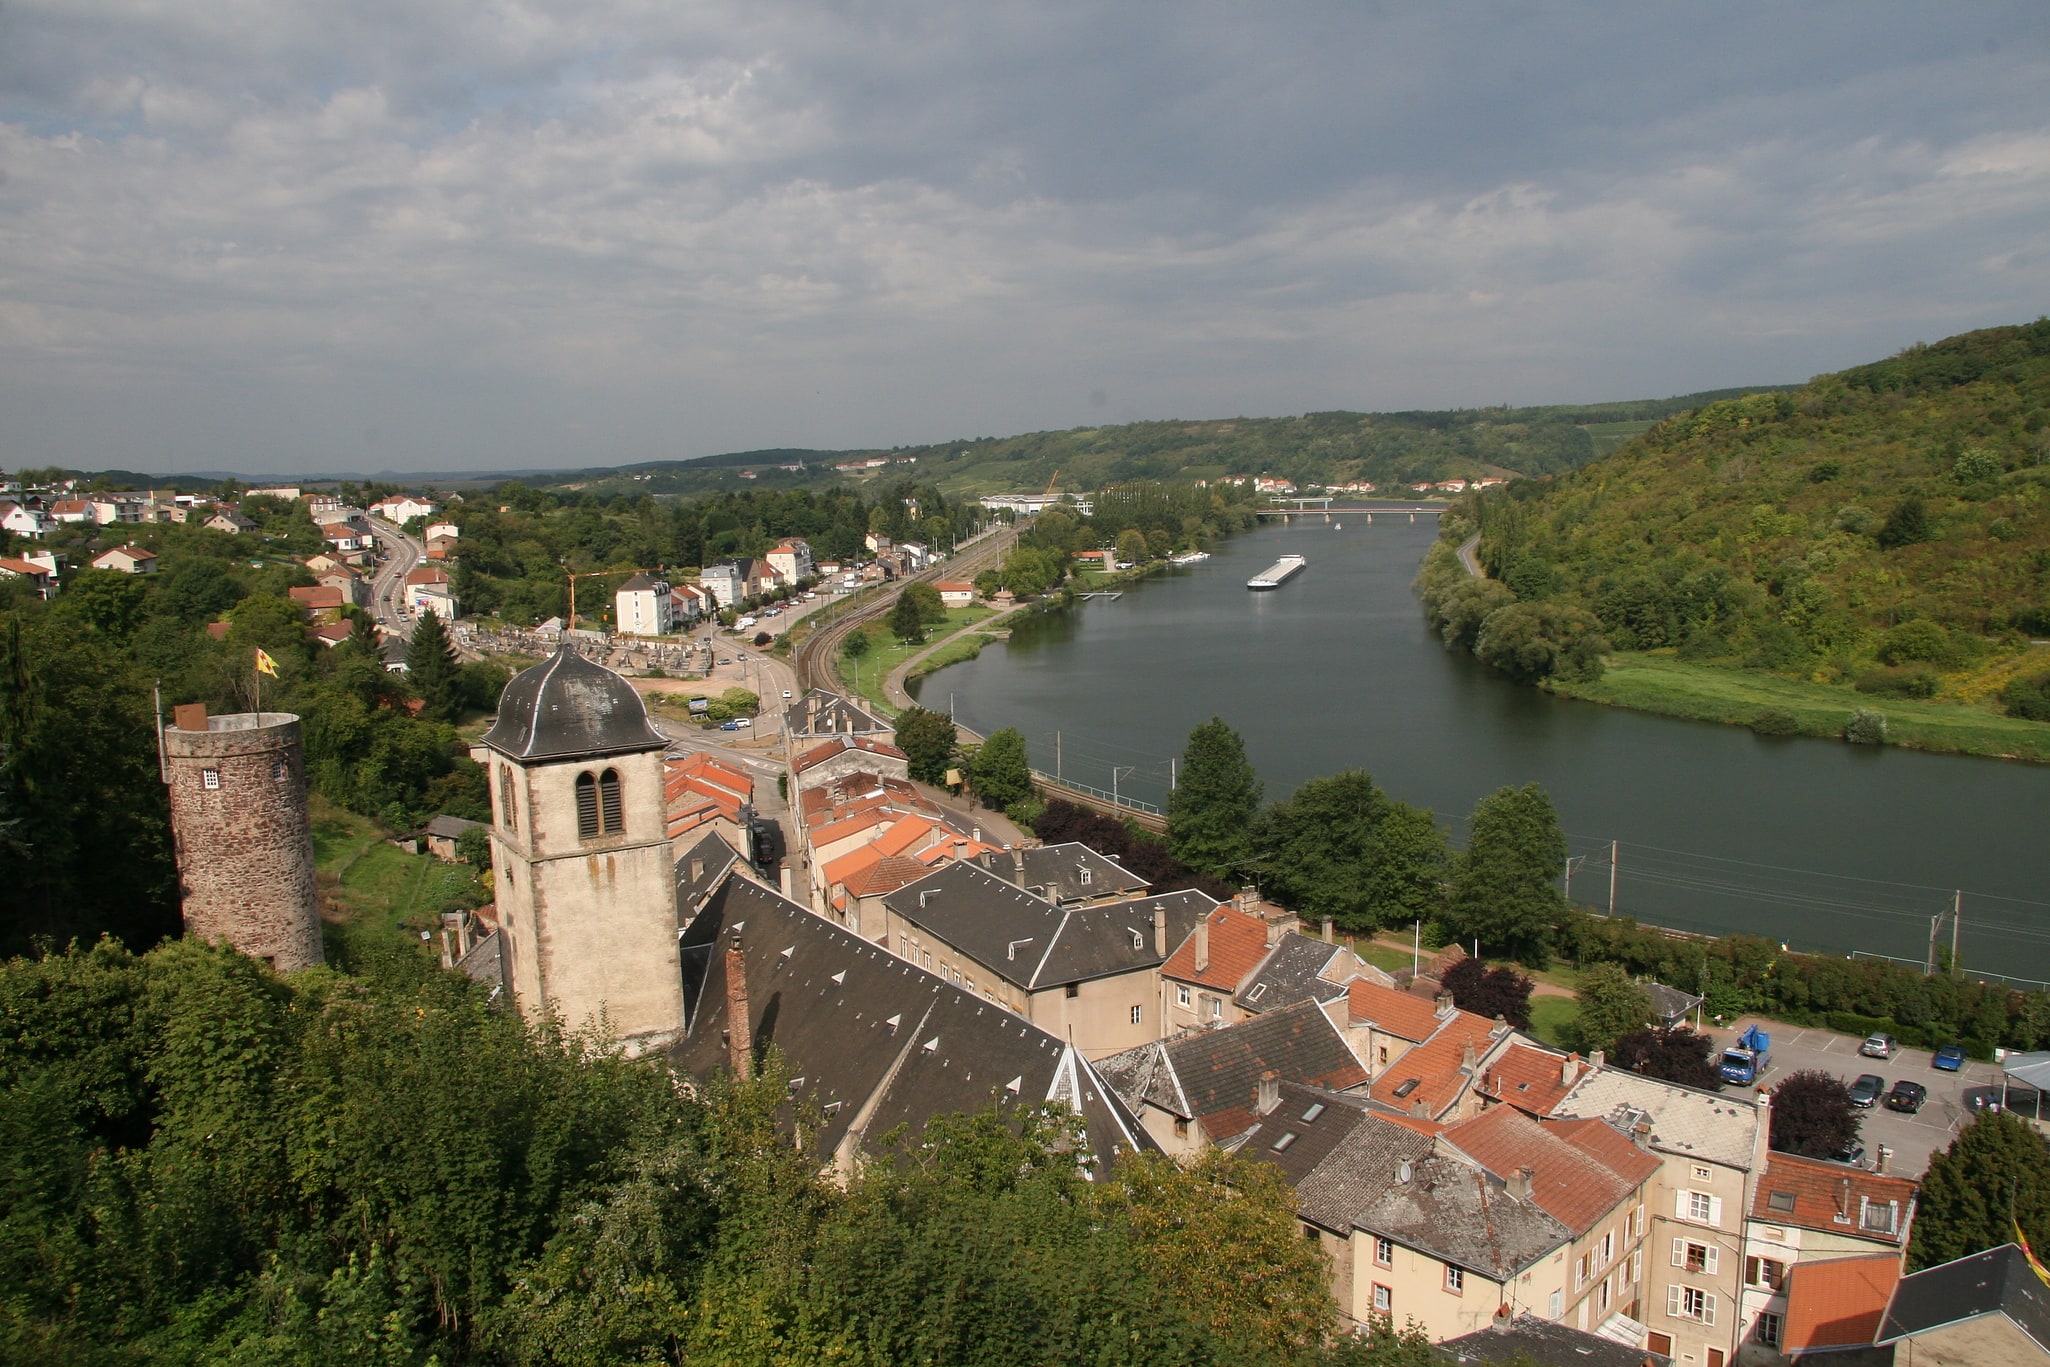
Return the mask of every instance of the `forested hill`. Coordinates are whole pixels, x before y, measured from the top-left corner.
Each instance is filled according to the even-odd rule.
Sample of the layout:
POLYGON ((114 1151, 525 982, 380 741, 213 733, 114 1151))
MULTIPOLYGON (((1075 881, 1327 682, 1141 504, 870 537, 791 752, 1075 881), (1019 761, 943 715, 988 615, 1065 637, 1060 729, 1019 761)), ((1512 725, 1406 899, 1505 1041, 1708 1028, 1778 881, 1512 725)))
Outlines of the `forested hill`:
MULTIPOLYGON (((1504 487, 1468 505, 1482 533, 1480 560, 1518 598, 1593 612, 1610 644, 1625 651, 1677 647, 1682 658, 1769 669, 1826 682, 1858 679, 1865 690, 1983 702, 2035 671, 2025 638, 2050 636, 2050 318, 2026 325, 1973 332, 1816 380, 1797 390, 1721 400, 1663 421, 1603 460, 1553 478, 1504 487)), ((1452 519, 1448 539, 1472 528, 1464 519, 1452 519)))
POLYGON ((1737 388, 1672 398, 1589 405, 1384 413, 1324 412, 1294 417, 1152 422, 959 440, 883 451, 765 451, 579 472, 548 483, 587 489, 669 493, 733 486, 744 469, 759 485, 806 484, 837 476, 834 466, 878 458, 901 462, 875 468, 938 485, 951 494, 1040 491, 1056 480, 1061 490, 1088 491, 1127 481, 1213 478, 1227 474, 1267 474, 1320 485, 1369 481, 1386 489, 1410 481, 1505 473, 1537 475, 1577 468, 1664 417, 1722 399, 1767 391, 1737 388))

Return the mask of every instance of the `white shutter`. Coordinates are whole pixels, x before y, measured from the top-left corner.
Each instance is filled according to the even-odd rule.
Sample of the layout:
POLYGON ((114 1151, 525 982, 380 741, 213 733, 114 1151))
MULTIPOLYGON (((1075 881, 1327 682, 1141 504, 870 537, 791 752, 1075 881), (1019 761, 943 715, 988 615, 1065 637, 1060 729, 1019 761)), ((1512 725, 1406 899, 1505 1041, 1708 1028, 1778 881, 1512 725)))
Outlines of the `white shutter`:
POLYGON ((1707 1245, 1706 1250, 1706 1257, 1704 1270, 1706 1274, 1712 1276, 1718 1274, 1719 1258, 1719 1249, 1713 1245, 1707 1245))
POLYGON ((1722 1215, 1723 1199, 1718 1197, 1711 1197, 1709 1202, 1710 1208, 1709 1221, 1719 1228, 1722 1222, 1722 1215))
POLYGON ((1683 1287, 1672 1286, 1668 1288, 1667 1303, 1667 1313, 1669 1317, 1678 1318, 1683 1317, 1682 1304, 1683 1287))
POLYGON ((1716 1323, 1717 1297, 1713 1295, 1708 1295, 1703 1298, 1703 1307, 1702 1321, 1705 1325, 1712 1326, 1716 1323))
POLYGON ((1685 1190, 1675 1192, 1675 1218, 1684 1220, 1690 1218, 1689 1211, 1689 1192, 1685 1190))
POLYGON ((1675 1238, 1672 1242, 1672 1248, 1671 1265, 1675 1267, 1683 1267, 1685 1263, 1686 1245, 1687 1241, 1683 1238, 1675 1238))

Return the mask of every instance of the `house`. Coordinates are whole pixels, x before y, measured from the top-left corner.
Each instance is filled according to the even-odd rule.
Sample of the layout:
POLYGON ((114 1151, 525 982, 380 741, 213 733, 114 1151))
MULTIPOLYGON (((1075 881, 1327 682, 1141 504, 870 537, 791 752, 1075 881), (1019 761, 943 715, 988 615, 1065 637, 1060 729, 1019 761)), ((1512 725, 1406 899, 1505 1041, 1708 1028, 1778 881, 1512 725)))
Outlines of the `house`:
POLYGON ((1651 1001, 1654 1019, 1663 1029, 1685 1024, 1689 1016, 1704 1003, 1705 997, 1653 981, 1647 981, 1640 984, 1651 1001))
POLYGON ((256 531, 258 523, 238 511, 231 509, 221 509, 205 521, 204 526, 209 529, 233 535, 256 531))
POLYGON ((886 740, 894 735, 894 728, 845 696, 814 688, 785 710, 785 732, 794 743, 802 739, 842 736, 862 736, 886 740))
POLYGON ((1647 1275, 1641 1289, 1639 1318, 1647 1328, 1646 1344, 1652 1351, 1703 1367, 1730 1367, 1742 1338, 1743 1234, 1767 1160, 1768 1095, 1746 1091, 1708 1093, 1606 1066, 1597 1057, 1553 1110, 1553 1118, 1602 1119, 1638 1140, 1662 1162, 1646 1204, 1649 1212, 1647 1275))
POLYGON ((1789 1269, 1781 1285, 1781 1310, 1763 1320, 1749 1343, 1740 1350, 1739 1362, 1807 1362, 1839 1364, 1843 1367, 1876 1367, 1893 1362, 1893 1348, 1875 1348, 1889 1301, 1903 1277, 1900 1257, 1880 1254, 1809 1261, 1789 1269))
MULTIPOLYGON (((351 605, 361 607, 367 606, 369 601, 369 586, 361 575, 346 566, 335 564, 332 568, 315 570, 317 582, 340 593, 344 602, 351 605)), ((327 557, 314 557, 323 560, 327 557)))
POLYGON ((858 771, 908 780, 908 756, 894 745, 857 734, 827 740, 804 751, 791 761, 792 789, 796 791, 828 783, 858 771))
POLYGON ((615 593, 616 622, 619 632, 647 636, 671 635, 675 628, 671 586, 667 581, 642 573, 636 573, 619 586, 615 593))
POLYGON ((1105 1172, 1122 1156, 1152 1146, 1079 1049, 967 988, 920 969, 748 880, 729 873, 679 935, 685 1011, 685 1028, 668 1057, 683 1077, 705 1078, 722 1069, 750 1075, 771 1042, 785 1058, 795 1108, 819 1118, 805 1142, 829 1169, 847 1176, 888 1135, 902 1133, 911 1144, 934 1116, 1052 1104, 1076 1115, 1077 1159, 1088 1171, 1105 1172))
POLYGON ((973 584, 958 581, 939 580, 933 582, 933 587, 938 591, 943 605, 950 609, 971 606, 977 593, 973 584))
POLYGON ((427 851, 445 863, 463 862, 457 852, 457 843, 464 832, 473 829, 488 830, 488 824, 445 815, 432 817, 421 834, 427 851))
POLYGON ((30 539, 40 539, 47 534, 52 519, 45 512, 12 502, 0 502, 0 531, 30 539))
POLYGON ((55 587, 55 575, 40 565, 22 558, 0 556, 0 578, 25 579, 33 586, 39 597, 47 600, 53 594, 55 587))
POLYGON ((445 522, 430 523, 425 527, 423 535, 430 543, 437 540, 455 541, 459 539, 460 531, 455 523, 445 522))
POLYGON ((394 523, 402 525, 416 518, 426 517, 437 511, 437 504, 414 496, 406 495, 389 498, 371 506, 370 511, 394 523))
POLYGON ((94 568, 115 570, 125 573, 141 575, 154 574, 158 570, 157 556, 152 552, 131 543, 105 551, 90 562, 94 568))
POLYGON ((1481 1367, 1485 1364, 1533 1364, 1537 1367, 1673 1367, 1672 1358, 1542 1318, 1526 1310, 1519 1313, 1502 1306, 1488 1328, 1445 1341, 1438 1348, 1448 1367, 1481 1367))
POLYGON ((970 863, 951 863, 883 897, 885 945, 902 958, 928 968, 1059 1035, 1093 1059, 1159 1038, 1159 966, 1215 904, 1194 891, 1088 906, 1059 906, 970 863))
POLYGON ((703 590, 694 585, 675 585, 671 592, 671 617, 673 622, 682 626, 698 621, 716 607, 713 601, 703 590))
POLYGON ((1515 1042, 1508 1025, 1457 1009, 1448 996, 1441 996, 1432 1010, 1439 1023, 1427 1039, 1395 1057, 1387 1067, 1377 1071, 1368 1095, 1385 1106, 1421 1119, 1449 1123, 1477 1114, 1486 1103, 1477 1085, 1495 1059, 1515 1042))
POLYGON ((1266 923, 1231 904, 1219 904, 1161 966, 1164 1028, 1170 1031, 1208 1029, 1240 1023, 1249 1016, 1233 999, 1267 955, 1269 947, 1266 923))
POLYGON ((82 523, 95 521, 92 505, 89 501, 81 499, 59 499, 50 504, 49 513, 51 520, 63 523, 82 523))
POLYGON ((1005 852, 989 854, 977 861, 983 869, 1057 905, 1090 905, 1144 894, 1151 884, 1079 841, 1058 844, 1014 847, 1005 852))
POLYGON ((1835 1163, 1772 1151, 1758 1180, 1744 1231, 1742 1292, 1740 1310, 1741 1362, 1776 1363, 1798 1342, 1785 1329, 1799 1317, 1784 1283, 1793 1269, 1809 1263, 1878 1255, 1890 1256, 1897 1274, 1906 1252, 1914 1218, 1917 1187, 1913 1181, 1835 1163))
POLYGON ((436 536, 427 538, 424 544, 426 557, 431 560, 446 560, 456 555, 460 547, 459 539, 451 536, 436 536))
POLYGON ((88 500, 93 520, 102 526, 128 523, 140 523, 148 520, 146 501, 132 496, 103 496, 94 497, 88 500))
POLYGON ((2012 1242, 1901 1278, 1887 1303, 1875 1343, 1896 1348, 1895 1360, 1919 1367, 2007 1367, 2011 1364, 2040 1364, 2050 1360, 2050 1292, 2021 1249, 2012 1242))
POLYGON ((460 615, 459 601, 447 584, 431 584, 412 587, 408 592, 408 603, 416 617, 432 611, 445 623, 454 622, 460 615))
POLYGON ((354 625, 347 621, 335 621, 316 625, 310 634, 323 645, 330 648, 339 646, 351 639, 354 633, 354 625))
POLYGON ((919 879, 944 862, 970 860, 994 848, 936 818, 912 813, 877 815, 873 837, 824 864, 813 864, 813 902, 821 913, 879 943, 888 932, 884 897, 919 879))
POLYGON ((288 591, 289 596, 301 605, 302 611, 311 621, 330 621, 339 616, 345 600, 341 590, 325 585, 291 587, 288 591))
POLYGON ((667 836, 679 856, 711 833, 741 856, 752 854, 753 780, 744 770, 704 751, 664 762, 664 798, 667 836))
POLYGON ((1233 1005, 1246 1017, 1311 999, 1321 1005, 1345 997, 1354 979, 1383 984, 1390 982, 1388 975, 1332 941, 1332 925, 1326 921, 1323 940, 1290 930, 1273 939, 1267 955, 1234 993, 1233 1005))
POLYGON ((721 609, 732 608, 748 593, 747 585, 752 561, 726 560, 704 567, 700 573, 700 588, 709 595, 721 609))
POLYGON ((767 553, 765 560, 782 584, 794 586, 802 580, 810 580, 816 576, 813 553, 807 542, 793 538, 782 541, 767 553))

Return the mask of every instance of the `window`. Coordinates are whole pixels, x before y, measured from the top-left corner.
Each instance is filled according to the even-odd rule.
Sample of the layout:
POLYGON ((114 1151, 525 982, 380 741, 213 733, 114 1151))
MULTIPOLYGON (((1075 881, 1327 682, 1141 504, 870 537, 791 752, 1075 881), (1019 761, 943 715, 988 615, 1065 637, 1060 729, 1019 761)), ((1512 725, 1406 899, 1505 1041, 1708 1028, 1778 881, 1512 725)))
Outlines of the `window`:
POLYGON ((1378 1046, 1378 1064, 1384 1067, 1388 1064, 1389 1052, 1387 1046, 1378 1046))
POLYGON ((1584 1254, 1577 1259, 1575 1271, 1575 1287, 1577 1291, 1585 1285, 1589 1270, 1589 1258, 1584 1254))
POLYGON ((1606 1278, 1600 1282, 1597 1293, 1597 1311, 1606 1314, 1610 1307, 1612 1296, 1612 1289, 1610 1280, 1606 1278))
POLYGON ((1374 1260, 1376 1264, 1384 1267, 1392 1266, 1393 1246, 1392 1240, 1384 1237, 1376 1237, 1374 1251, 1374 1260))
POLYGON ((1633 1285, 1640 1283, 1642 1279, 1642 1263, 1643 1253, 1641 1248, 1632 1251, 1630 1262, 1630 1280, 1633 1285))
POLYGON ((499 778, 499 804, 501 821, 508 833, 518 833, 517 819, 512 768, 508 766, 501 766, 499 778))
POLYGON ((1675 1212, 1677 1218, 1694 1222, 1720 1225, 1723 1200, 1700 1191, 1681 1191, 1676 1193, 1675 1212))
POLYGON ((1277 1153, 1286 1151, 1298 1139, 1298 1134, 1294 1131, 1286 1131, 1271 1146, 1272 1150, 1277 1153))
POLYGON ((1173 1123, 1173 1132, 1177 1138, 1186 1138, 1189 1133, 1189 1121, 1185 1118, 1177 1117, 1173 1123))
POLYGON ((1392 1293, 1390 1288, 1384 1285, 1376 1283, 1372 1285, 1372 1305, 1374 1312, 1382 1314, 1392 1314, 1392 1293))
POLYGON ((1710 1181, 1713 1177, 1712 1169, 1697 1165, 1692 1168, 1692 1173, 1695 1180, 1704 1181, 1710 1181))
POLYGON ((1766 1287, 1776 1291, 1781 1287, 1785 1271, 1785 1264, 1779 1260, 1750 1256, 1746 1261, 1746 1275, 1745 1280, 1748 1285, 1766 1287))
POLYGON ((623 803, 619 776, 616 770, 609 769, 598 775, 587 772, 579 775, 576 781, 576 800, 580 838, 587 839, 620 833, 623 829, 623 803))
POLYGON ((280 782, 286 781, 290 774, 289 764, 282 759, 274 763, 272 771, 274 780, 280 782))
POLYGON ((1614 1237, 1613 1232, 1606 1232, 1597 1244, 1595 1254, 1595 1262, 1597 1266, 1606 1266, 1612 1259, 1614 1255, 1614 1237))
POLYGON ((1448 1264, 1445 1268, 1444 1287, 1447 1292, 1453 1294, 1463 1294, 1463 1285, 1464 1275, 1462 1269, 1448 1264))
POLYGON ((1221 1019, 1222 1011, 1222 998, 1208 998, 1210 1017, 1214 1020, 1221 1019))
POLYGON ((1642 1234, 1645 1228, 1645 1207, 1641 1202, 1632 1212, 1629 1231, 1629 1237, 1634 1239, 1642 1234))
POLYGON ((1548 1318, 1556 1320, 1563 1314, 1563 1291, 1555 1290, 1550 1293, 1548 1304, 1548 1318))
POLYGON ((1782 1213, 1794 1213, 1796 1206, 1796 1197, 1794 1192, 1771 1192, 1768 1198, 1768 1206, 1770 1210, 1782 1213))
POLYGON ((1186 984, 1176 984, 1176 997, 1178 1005, 1185 1008, 1191 1004, 1191 988, 1186 984))
POLYGON ((900 935, 900 952, 902 957, 915 962, 915 957, 912 953, 908 936, 900 935))
POLYGON ((1860 1226, 1864 1231, 1889 1235, 1894 1234, 1898 1228, 1898 1202, 1877 1202, 1861 1196, 1860 1226))
POLYGON ((1783 1318, 1778 1312, 1762 1312, 1757 1318, 1755 1340, 1763 1346, 1776 1348, 1780 1346, 1783 1326, 1783 1318))
POLYGON ((202 785, 205 790, 216 790, 220 788, 220 772, 216 769, 208 768, 202 770, 202 785))
POLYGON ((1673 1241, 1672 1266, 1682 1267, 1691 1272, 1715 1275, 1718 1271, 1719 1251, 1716 1247, 1682 1238, 1677 1238, 1673 1241))
POLYGON ((1677 1285, 1669 1288, 1667 1310, 1669 1317, 1693 1320, 1712 1326, 1715 1322, 1717 1297, 1695 1288, 1677 1285))
POLYGON ((1314 1241, 1319 1240, 1319 1233, 1315 1227, 1307 1224, 1303 1226, 1303 1234, 1306 1239, 1314 1241))
POLYGON ((1068 999, 1076 999, 1079 995, 1079 984, 1071 982, 1065 985, 1064 990, 1064 996, 1068 999))
POLYGON ((1130 1023, 1135 1026, 1142 1024, 1142 1007, 1139 1005, 1133 1005, 1130 1009, 1130 1023))
POLYGON ((921 966, 927 969, 931 969, 932 965, 932 955, 930 951, 926 950, 921 952, 921 966))

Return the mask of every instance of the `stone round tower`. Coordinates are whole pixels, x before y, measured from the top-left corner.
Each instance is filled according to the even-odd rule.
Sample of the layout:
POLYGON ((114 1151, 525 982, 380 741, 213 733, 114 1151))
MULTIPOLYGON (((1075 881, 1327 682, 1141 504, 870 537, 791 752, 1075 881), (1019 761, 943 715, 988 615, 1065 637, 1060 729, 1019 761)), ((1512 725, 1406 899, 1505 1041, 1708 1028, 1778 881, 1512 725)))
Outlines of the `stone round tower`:
POLYGON ((285 973, 323 962, 299 718, 295 714, 263 712, 210 716, 198 705, 176 708, 175 724, 162 730, 162 748, 187 935, 209 941, 223 941, 285 973))

